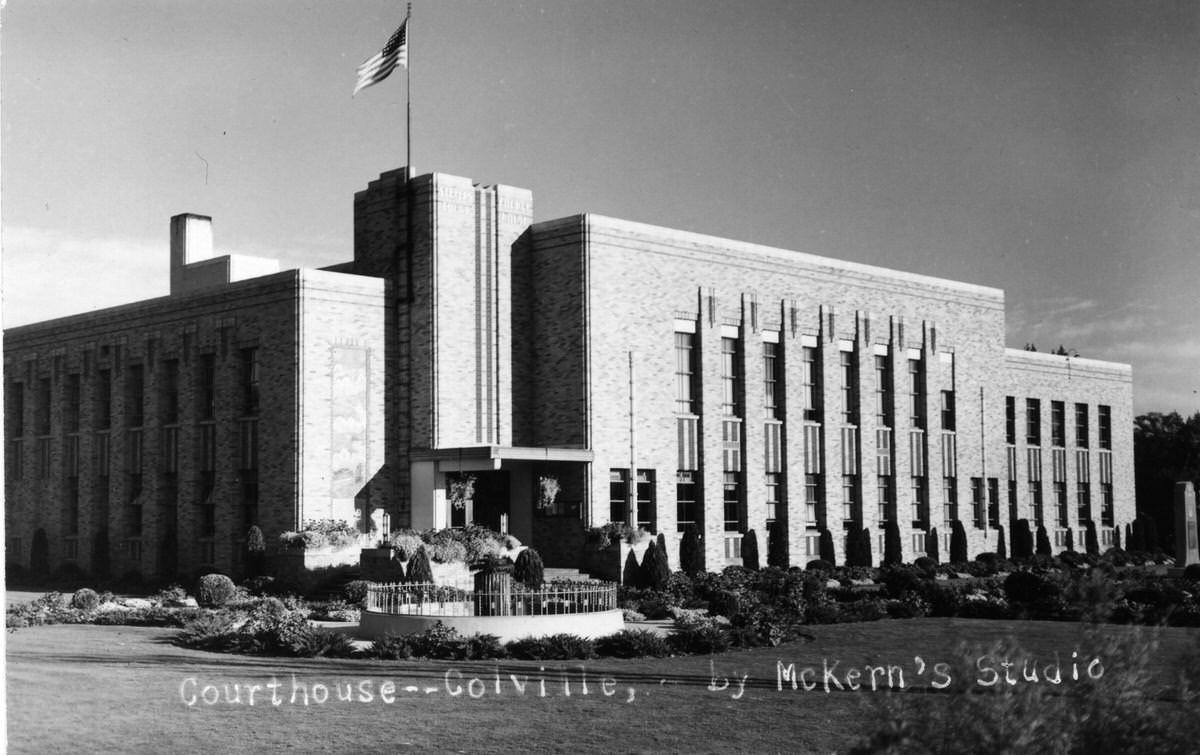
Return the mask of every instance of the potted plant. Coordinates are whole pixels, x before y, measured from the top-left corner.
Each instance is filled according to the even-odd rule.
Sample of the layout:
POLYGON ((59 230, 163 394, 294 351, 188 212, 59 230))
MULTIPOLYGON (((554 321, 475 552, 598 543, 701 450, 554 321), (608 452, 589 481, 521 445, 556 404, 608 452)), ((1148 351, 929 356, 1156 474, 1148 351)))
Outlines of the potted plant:
POLYGON ((541 508, 547 509, 553 506, 560 491, 560 484, 556 477, 550 476, 541 476, 539 479, 539 487, 540 491, 539 504, 541 508))
POLYGON ((473 499, 476 477, 471 474, 455 474, 448 479, 448 498, 453 507, 458 510, 464 509, 467 503, 473 499))

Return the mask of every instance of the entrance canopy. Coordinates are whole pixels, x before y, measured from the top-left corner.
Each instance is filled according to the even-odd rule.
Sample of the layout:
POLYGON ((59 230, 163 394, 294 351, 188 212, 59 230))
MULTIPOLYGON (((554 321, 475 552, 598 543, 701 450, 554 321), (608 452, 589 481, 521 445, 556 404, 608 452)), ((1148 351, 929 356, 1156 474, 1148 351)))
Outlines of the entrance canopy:
POLYGON ((516 463, 541 462, 591 462, 595 455, 590 449, 542 447, 519 447, 485 445, 423 450, 413 450, 410 454, 410 462, 436 462, 438 470, 444 472, 497 470, 512 466, 516 463))

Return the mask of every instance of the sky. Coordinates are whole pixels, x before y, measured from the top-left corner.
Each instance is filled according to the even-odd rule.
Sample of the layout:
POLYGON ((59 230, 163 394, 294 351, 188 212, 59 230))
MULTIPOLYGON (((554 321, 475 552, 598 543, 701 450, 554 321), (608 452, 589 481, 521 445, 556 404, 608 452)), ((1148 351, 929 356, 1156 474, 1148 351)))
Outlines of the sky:
MULTIPOLYGON (((590 212, 1005 289, 1009 346, 1065 347, 1085 357, 1132 363, 1135 412, 1200 410, 1200 2, 859 1, 416 0, 410 32, 413 165, 417 172, 439 171, 533 190, 535 220, 590 212)), ((0 234, 5 327, 166 294, 169 217, 184 211, 211 215, 217 250, 279 258, 287 266, 326 266, 352 257, 352 196, 374 177, 405 162, 405 87, 402 71, 351 98, 357 64, 379 50, 404 15, 404 3, 379 0, 140 0, 10 0, 0 16, 0 234)))

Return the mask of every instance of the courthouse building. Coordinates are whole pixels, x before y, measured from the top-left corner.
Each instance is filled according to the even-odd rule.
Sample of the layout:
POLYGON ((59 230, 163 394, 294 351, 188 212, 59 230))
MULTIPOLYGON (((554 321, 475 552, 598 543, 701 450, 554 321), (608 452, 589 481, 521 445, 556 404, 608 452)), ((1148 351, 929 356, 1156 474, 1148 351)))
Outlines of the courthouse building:
POLYGON ((7 559, 28 566, 75 564, 88 572, 170 574, 204 565, 239 571, 249 525, 260 525, 269 540, 310 520, 341 518, 375 539, 392 529, 456 526, 476 522, 511 532, 556 565, 575 561, 588 527, 631 519, 675 543, 686 524, 698 526, 709 570, 740 561, 740 533, 783 527, 795 566, 817 557, 820 529, 830 529, 840 561, 847 528, 870 528, 879 559, 885 521, 899 522, 906 561, 926 552, 928 530, 937 527, 944 557, 953 520, 966 526, 971 554, 996 548, 997 527, 1022 518, 1044 525, 1058 549, 1071 537, 1082 550, 1086 523, 1094 520, 1102 544, 1134 516, 1131 371, 1129 365, 1006 349, 1002 290, 587 214, 533 223, 530 191, 435 173, 412 178, 400 169, 381 176, 355 197, 354 259, 325 269, 280 270, 276 262, 214 252, 211 219, 189 214, 170 219, 170 295, 7 330, 4 356, 7 559), (447 494, 466 478, 475 483, 469 500, 447 494), (546 477, 559 484, 552 502, 539 492, 546 477))

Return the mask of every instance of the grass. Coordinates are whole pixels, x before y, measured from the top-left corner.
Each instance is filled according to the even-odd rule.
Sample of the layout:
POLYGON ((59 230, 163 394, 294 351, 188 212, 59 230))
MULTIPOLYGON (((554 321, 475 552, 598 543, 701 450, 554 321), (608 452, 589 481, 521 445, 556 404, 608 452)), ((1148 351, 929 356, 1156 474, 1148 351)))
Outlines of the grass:
MULTIPOLYGON (((977 655, 1009 636, 1039 658, 1067 657, 1081 642, 1082 625, 1069 623, 920 619, 811 627, 816 641, 709 657, 630 660, 605 659, 585 662, 590 694, 581 695, 580 662, 443 662, 260 658, 211 654, 171 646, 172 629, 56 625, 24 629, 8 636, 8 737, 11 752, 81 751, 116 752, 268 750, 386 752, 409 749, 439 752, 731 752, 828 752, 846 749, 878 724, 878 692, 777 690, 776 662, 821 668, 824 658, 841 666, 894 662, 910 669, 917 654, 929 663, 955 660, 961 644, 977 655), (199 692, 204 685, 267 684, 275 675, 285 704, 271 706, 267 690, 258 690, 255 704, 185 705, 180 686, 189 678, 197 681, 183 692, 199 692), (307 707, 288 701, 292 675, 305 686, 368 682, 376 698, 372 703, 331 701, 307 707), (380 685, 389 680, 398 687, 395 704, 383 704, 377 697, 380 685), (532 676, 525 696, 518 696, 507 676, 532 676), (483 697, 471 699, 465 690, 472 676, 485 682, 483 697), (711 692, 713 668, 719 677, 734 680, 728 689, 711 692), (465 693, 452 697, 446 690, 446 672, 465 693), (602 677, 616 679, 612 698, 602 695, 602 677), (562 671, 570 674, 571 697, 562 695, 562 671), (539 697, 537 678, 546 678, 547 697, 539 697), (494 694, 495 672, 501 673, 502 694, 494 694), (735 700, 741 675, 748 675, 744 692, 735 700)), ((1149 669, 1157 682, 1169 683, 1180 659, 1200 635, 1197 630, 1158 629, 1159 649, 1149 669)), ((1108 625, 1099 631, 1111 637, 1137 630, 1108 625)), ((952 696, 928 694, 929 705, 945 705, 952 696)), ((927 684, 911 676, 909 682, 927 690, 927 684)))

